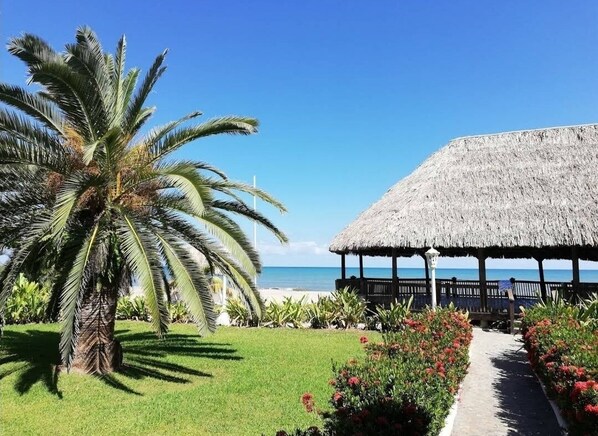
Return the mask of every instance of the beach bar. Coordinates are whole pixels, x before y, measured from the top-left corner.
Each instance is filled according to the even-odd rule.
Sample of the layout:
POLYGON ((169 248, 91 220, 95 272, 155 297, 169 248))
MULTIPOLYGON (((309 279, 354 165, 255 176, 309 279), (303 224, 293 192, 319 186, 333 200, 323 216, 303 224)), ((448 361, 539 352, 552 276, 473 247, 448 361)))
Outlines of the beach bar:
POLYGON ((433 247, 439 251, 441 257, 474 257, 478 259, 479 279, 474 281, 449 277, 436 279, 436 301, 443 306, 449 303, 470 311, 472 319, 488 320, 511 319, 520 307, 532 304, 555 290, 562 289, 568 297, 597 291, 598 284, 580 282, 579 260, 598 261, 598 124, 592 124, 466 137, 454 139, 426 160, 412 173, 390 188, 384 196, 363 212, 333 239, 329 250, 341 256, 341 276, 336 282, 336 288, 350 286, 358 290, 371 305, 383 304, 413 296, 416 309, 431 303, 431 286, 426 251, 433 247), (487 258, 536 259, 539 271, 539 281, 498 281, 486 279, 486 262, 487 258), (548 259, 568 259, 571 263, 571 281, 566 283, 544 281, 543 261, 548 259), (425 267, 426 279, 397 277, 397 258, 421 256, 425 267), (364 277, 364 257, 389 257, 393 278, 364 277), (359 257, 360 277, 346 278, 346 258, 349 254, 359 257))

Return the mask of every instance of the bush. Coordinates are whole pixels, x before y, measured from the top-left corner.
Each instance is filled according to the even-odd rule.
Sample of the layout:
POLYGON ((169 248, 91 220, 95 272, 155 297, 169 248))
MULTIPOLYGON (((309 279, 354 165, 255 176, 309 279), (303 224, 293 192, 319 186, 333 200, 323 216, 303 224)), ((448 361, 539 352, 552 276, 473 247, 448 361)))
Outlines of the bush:
POLYGON ((147 321, 149 320, 149 313, 147 309, 144 297, 140 296, 135 297, 123 296, 118 299, 116 315, 117 319, 125 320, 126 319, 130 320, 147 321))
POLYGON ((346 329, 356 327, 358 323, 365 322, 365 316, 367 308, 366 302, 354 291, 348 287, 333 292, 331 298, 334 304, 335 314, 335 323, 337 327, 346 329))
POLYGON ((187 308, 183 302, 179 301, 180 302, 171 303, 169 306, 169 311, 172 322, 177 323, 187 323, 191 322, 191 318, 187 309, 187 308))
POLYGON ((309 304, 307 308, 307 316, 311 323, 312 328, 330 328, 335 325, 337 318, 337 314, 335 302, 329 297, 320 297, 317 302, 309 304))
POLYGON ((257 320, 255 318, 251 313, 245 304, 240 300, 235 298, 227 299, 226 307, 226 311, 230 317, 231 325, 235 325, 245 327, 250 326, 254 326, 257 324, 257 320))
POLYGON ((267 307, 263 321, 263 326, 276 327, 289 327, 298 328, 302 327, 302 324, 307 321, 307 307, 304 302, 306 297, 304 297, 298 301, 293 301, 292 297, 285 297, 282 303, 270 302, 267 307))
MULTIPOLYGON (((472 338, 471 327, 465 314, 449 309, 440 309, 435 312, 429 311, 406 318, 398 332, 384 334, 382 343, 370 344, 365 336, 360 339, 365 344, 366 356, 362 361, 353 360, 334 368, 335 376, 329 383, 336 388, 330 401, 334 411, 322 413, 325 427, 318 434, 330 436, 355 435, 438 434, 453 403, 459 386, 465 375, 468 364, 468 348, 472 338)), ((312 396, 308 393, 301 398, 308 412, 316 411, 312 396)), ((307 434, 297 431, 293 434, 307 434)))
POLYGON ((4 315, 6 324, 12 324, 35 323, 47 321, 47 310, 50 297, 50 293, 47 288, 34 281, 30 281, 22 274, 20 274, 13 288, 13 291, 5 304, 4 315))
POLYGON ((403 328, 405 319, 410 315, 411 311, 410 311, 413 300, 413 295, 408 299, 410 300, 399 302, 400 301, 391 302, 390 307, 387 309, 382 306, 376 306, 376 315, 373 319, 378 322, 382 332, 388 332, 397 331, 403 328))
POLYGON ((548 304, 532 308, 524 313, 522 326, 525 346, 532 367, 544 384, 550 397, 556 401, 569 425, 571 434, 595 434, 598 427, 598 333, 595 329, 590 315, 584 316, 584 311, 564 303, 549 302, 548 304))

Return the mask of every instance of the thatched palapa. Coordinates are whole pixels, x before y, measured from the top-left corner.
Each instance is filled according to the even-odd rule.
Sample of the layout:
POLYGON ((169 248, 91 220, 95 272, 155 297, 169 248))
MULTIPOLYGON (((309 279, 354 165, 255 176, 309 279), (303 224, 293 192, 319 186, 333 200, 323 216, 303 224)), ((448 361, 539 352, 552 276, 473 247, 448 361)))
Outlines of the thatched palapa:
POLYGON ((399 256, 420 254, 431 246, 438 248, 442 256, 478 256, 482 248, 486 257, 551 259, 576 257, 598 261, 598 124, 594 124, 466 137, 454 139, 430 157, 412 173, 399 182, 333 239, 329 251, 341 254, 355 254, 390 256, 393 250, 399 256))

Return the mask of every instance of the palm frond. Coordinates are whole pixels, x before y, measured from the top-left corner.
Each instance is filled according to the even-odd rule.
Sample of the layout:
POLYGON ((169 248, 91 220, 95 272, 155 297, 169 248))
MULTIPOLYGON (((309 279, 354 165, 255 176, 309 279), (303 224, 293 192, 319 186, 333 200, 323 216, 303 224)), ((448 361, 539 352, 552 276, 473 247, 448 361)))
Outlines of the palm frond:
POLYGON ((22 111, 40 121, 47 127, 64 136, 64 126, 59 112, 54 103, 45 97, 37 93, 30 93, 21 87, 0 83, 0 102, 4 103, 22 111))
POLYGON ((154 144, 150 148, 151 162, 155 162, 178 149, 186 144, 203 137, 221 134, 234 134, 247 135, 256 133, 259 122, 253 118, 234 116, 229 116, 212 119, 196 126, 177 129, 170 133, 154 144))
POLYGON ((157 235, 162 245, 164 254, 172 272, 174 280, 176 281, 176 288, 180 293, 186 306, 194 321, 198 326, 200 334, 204 335, 215 330, 216 324, 216 317, 213 306, 213 300, 211 294, 210 285, 203 272, 201 266, 196 259, 193 258, 190 252, 191 247, 174 238, 167 232, 158 232, 157 235))
POLYGON ((268 219, 261 213, 250 208, 243 202, 237 201, 231 201, 213 200, 210 205, 211 207, 236 214, 257 222, 263 226, 276 236, 279 241, 283 243, 288 243, 288 237, 280 230, 268 219))
POLYGON ((156 58, 153 64, 148 71, 140 87, 135 95, 128 104, 125 116, 123 130, 133 137, 143 124, 143 122, 147 119, 147 115, 143 116, 143 106, 152 89, 157 81, 167 68, 162 66, 168 50, 166 50, 156 58))
POLYGON ((156 238, 135 221, 132 217, 121 211, 122 217, 119 223, 119 238, 122 251, 129 268, 138 278, 145 293, 146 300, 152 319, 152 324, 160 337, 168 330, 169 314, 165 299, 165 294, 159 255, 156 249, 157 243, 156 238))

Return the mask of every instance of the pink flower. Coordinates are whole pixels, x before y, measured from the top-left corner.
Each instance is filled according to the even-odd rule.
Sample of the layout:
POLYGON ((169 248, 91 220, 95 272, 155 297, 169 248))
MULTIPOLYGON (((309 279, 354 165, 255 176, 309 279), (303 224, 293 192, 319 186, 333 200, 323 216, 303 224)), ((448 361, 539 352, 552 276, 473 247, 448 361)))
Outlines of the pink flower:
POLYGON ((349 377, 348 383, 350 386, 354 386, 359 384, 360 383, 360 379, 357 377, 351 377, 350 379, 349 377))
POLYGON ((364 336, 360 337, 360 343, 364 344, 367 343, 368 343, 368 338, 364 336))

